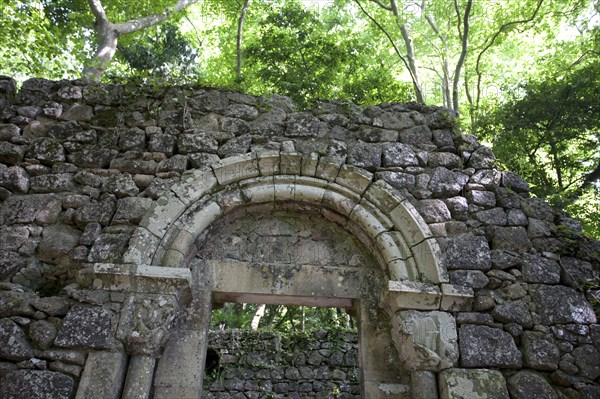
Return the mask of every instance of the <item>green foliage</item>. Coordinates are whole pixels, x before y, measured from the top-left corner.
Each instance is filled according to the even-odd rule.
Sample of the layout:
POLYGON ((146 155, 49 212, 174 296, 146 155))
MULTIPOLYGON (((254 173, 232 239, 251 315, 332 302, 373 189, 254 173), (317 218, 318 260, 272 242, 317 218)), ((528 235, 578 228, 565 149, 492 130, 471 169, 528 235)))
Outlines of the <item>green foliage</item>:
MULTIPOLYGON (((22 81, 29 77, 44 77, 54 79, 73 78, 79 75, 80 63, 80 56, 83 51, 81 43, 64 34, 63 30, 48 17, 43 2, 33 0, 27 1, 1 2, 0 7, 0 68, 0 74, 12 76, 22 81)), ((66 27, 69 23, 65 23, 62 27, 66 27)))
POLYGON ((600 154, 598 150, 600 138, 600 106, 594 93, 600 92, 600 61, 594 60, 581 66, 577 66, 563 74, 558 74, 537 80, 532 79, 514 88, 505 102, 480 120, 476 128, 480 136, 491 143, 496 154, 510 169, 519 173, 531 184, 533 193, 537 196, 547 199, 556 206, 564 209, 583 220, 588 233, 600 238, 600 222, 597 210, 600 199, 597 182, 600 170, 600 154))
POLYGON ((196 60, 197 52, 189 42, 187 38, 182 35, 178 27, 170 23, 165 23, 158 26, 154 33, 144 32, 142 37, 134 41, 129 41, 119 46, 120 54, 133 70, 135 75, 141 75, 145 73, 150 76, 174 79, 183 78, 193 73, 196 60))
POLYGON ((397 81, 389 72, 390 66, 389 58, 372 57, 373 44, 371 38, 353 30, 351 14, 346 10, 335 7, 327 8, 320 13, 313 9, 307 9, 299 1, 281 3, 267 2, 250 16, 256 19, 254 29, 245 44, 246 64, 243 87, 252 92, 274 92, 292 97, 297 102, 303 104, 315 99, 345 99, 358 103, 373 103, 385 101, 400 101, 409 99, 407 85, 397 81))
MULTIPOLYGON (((260 320, 258 330, 286 332, 291 331, 309 331, 317 329, 342 328, 354 328, 353 321, 348 313, 344 309, 275 305, 266 305, 264 316, 260 320)), ((257 312, 258 305, 252 304, 241 304, 227 303, 221 308, 212 311, 211 328, 216 329, 250 329, 252 320, 257 312)))

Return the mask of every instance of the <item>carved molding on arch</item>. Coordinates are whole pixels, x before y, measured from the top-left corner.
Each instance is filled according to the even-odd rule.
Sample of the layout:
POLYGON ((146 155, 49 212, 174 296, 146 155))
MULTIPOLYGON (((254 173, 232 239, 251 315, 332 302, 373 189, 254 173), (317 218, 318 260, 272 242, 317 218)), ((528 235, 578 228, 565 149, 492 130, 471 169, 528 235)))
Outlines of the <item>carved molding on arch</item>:
POLYGON ((161 198, 143 219, 133 236, 123 260, 127 263, 173 267, 185 266, 194 254, 196 239, 215 221, 235 209, 256 205, 278 209, 293 209, 294 204, 308 204, 320 209, 323 216, 342 225, 361 240, 372 252, 392 282, 412 282, 438 287, 449 282, 447 273, 441 261, 440 249, 428 226, 413 206, 394 189, 382 180, 374 181, 371 173, 354 166, 340 164, 331 158, 280 152, 269 151, 227 158, 208 168, 183 174, 181 182, 171 187, 171 192, 161 198))

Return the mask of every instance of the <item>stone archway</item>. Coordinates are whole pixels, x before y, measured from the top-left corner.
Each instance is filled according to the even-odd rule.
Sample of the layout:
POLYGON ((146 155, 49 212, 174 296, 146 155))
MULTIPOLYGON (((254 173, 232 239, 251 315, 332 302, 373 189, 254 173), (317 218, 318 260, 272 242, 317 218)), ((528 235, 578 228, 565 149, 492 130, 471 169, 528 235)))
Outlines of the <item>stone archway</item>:
MULTIPOLYGON (((258 206, 265 210, 299 211, 308 206, 317 210, 322 217, 343 227, 367 248, 385 276, 385 287, 375 300, 391 319, 390 333, 401 358, 401 367, 411 373, 411 385, 414 392, 431 383, 432 373, 451 367, 456 361, 456 330, 453 318, 443 311, 459 309, 472 295, 470 290, 448 284, 447 274, 440 260, 439 248, 428 227, 413 206, 383 181, 374 181, 371 173, 356 167, 333 162, 329 159, 292 153, 264 152, 225 159, 209 168, 184 174, 182 182, 171 188, 171 193, 161 198, 136 229, 122 265, 95 264, 96 286, 106 289, 124 289, 133 292, 158 294, 167 287, 179 287, 176 301, 181 309, 187 308, 188 312, 179 328, 174 331, 154 377, 146 375, 146 387, 154 381, 154 397, 197 397, 204 361, 202 352, 190 348, 201 348, 205 343, 211 299, 211 287, 203 287, 196 276, 187 268, 198 251, 202 238, 210 235, 216 221, 236 210, 258 206), (183 362, 195 365, 182 374, 173 375, 173 365, 183 362)), ((129 369, 132 381, 141 374, 133 361, 129 369)), ((133 327, 123 327, 124 335, 136 333, 133 327)), ((150 362, 148 353, 142 353, 140 359, 150 362)), ((164 322, 163 329, 173 321, 164 322)), ((121 321, 124 326, 132 321, 121 321)))

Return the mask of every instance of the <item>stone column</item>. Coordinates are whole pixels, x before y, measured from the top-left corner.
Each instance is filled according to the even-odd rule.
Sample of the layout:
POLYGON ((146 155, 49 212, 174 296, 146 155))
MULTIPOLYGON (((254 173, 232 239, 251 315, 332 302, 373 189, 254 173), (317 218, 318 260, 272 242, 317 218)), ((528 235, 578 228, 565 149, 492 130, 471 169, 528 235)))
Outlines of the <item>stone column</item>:
POLYGON ((201 399, 202 386, 208 339, 208 332, 212 308, 211 291, 194 291, 192 302, 182 319, 179 327, 173 331, 162 356, 159 360, 154 381, 154 399, 201 399))
POLYGON ((150 395, 154 373, 154 369, 156 364, 156 359, 152 356, 139 354, 131 356, 123 393, 120 399, 148 399, 150 395))
POLYGON ((146 399, 150 397, 156 362, 156 358, 160 357, 179 309, 179 305, 174 295, 162 294, 135 293, 129 296, 125 302, 119 324, 118 333, 119 338, 125 343, 130 359, 125 382, 122 399, 146 399))

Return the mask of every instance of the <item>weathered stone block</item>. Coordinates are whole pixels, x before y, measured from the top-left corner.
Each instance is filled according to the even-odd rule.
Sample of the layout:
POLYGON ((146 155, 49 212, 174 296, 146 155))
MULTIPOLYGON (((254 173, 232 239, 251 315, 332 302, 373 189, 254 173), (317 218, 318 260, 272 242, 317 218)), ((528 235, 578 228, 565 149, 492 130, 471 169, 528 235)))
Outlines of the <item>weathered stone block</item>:
POLYGON ((494 228, 494 236, 492 240, 492 249, 497 250, 506 250, 518 252, 526 252, 530 250, 532 246, 532 244, 527 235, 525 228, 518 226, 516 227, 498 227, 494 228))
MULTIPOLYGON (((116 157, 117 151, 106 148, 88 147, 68 155, 67 158, 70 162, 81 168, 104 168, 109 166, 112 160, 116 157)), ((115 166, 119 166, 118 162, 115 166)))
POLYGON ((229 140, 223 145, 218 149, 217 153, 220 157, 225 158, 231 156, 237 155, 244 154, 250 151, 250 147, 252 142, 252 137, 249 135, 245 135, 236 137, 229 140))
POLYGON ((98 398, 115 399, 119 399, 125 378, 127 362, 127 358, 125 354, 120 352, 99 352, 91 352, 88 356, 84 370, 78 387, 76 399, 98 398))
POLYGON ((543 376, 533 371, 523 370, 511 377, 508 381, 508 386, 512 399, 557 399, 558 397, 552 387, 543 376))
POLYGON ((513 339, 510 334, 500 329, 476 325, 464 325, 460 327, 459 338, 461 365, 465 367, 486 367, 509 368, 520 368, 522 365, 522 354, 517 348, 513 339))
POLYGON ((437 223, 449 221, 451 219, 451 215, 446 205, 442 200, 429 199, 419 201, 416 205, 416 208, 427 224, 428 223, 437 223))
POLYGON ((57 330, 56 326, 52 323, 46 320, 38 320, 31 323, 28 328, 28 334, 32 341, 39 347, 44 350, 49 349, 57 335, 57 330))
POLYGON ((157 134, 151 134, 148 143, 148 150, 150 151, 163 153, 168 156, 172 155, 174 152, 176 139, 173 135, 169 134, 155 133, 157 134))
POLYGON ((117 200, 116 211, 114 217, 114 223, 125 223, 138 224, 151 206, 153 201, 148 198, 128 197, 117 200))
POLYGON ((477 270, 486 271, 491 268, 491 255, 488 243, 485 237, 481 236, 477 236, 463 235, 449 240, 446 249, 446 267, 450 270, 462 269, 465 270, 477 270))
POLYGON ((205 132, 200 130, 189 132, 188 133, 182 134, 177 138, 177 147, 180 153, 185 154, 202 152, 215 153, 217 152, 219 146, 217 140, 213 138, 205 132))
POLYGON ((17 370, 7 374, 2 380, 0 384, 0 396, 7 399, 16 399, 25 397, 39 399, 68 399, 72 398, 75 392, 75 383, 73 378, 58 372, 43 370, 17 370))
POLYGON ((289 137, 313 137, 317 135, 319 130, 319 120, 310 113, 306 112, 292 114, 288 117, 286 130, 285 135, 289 137))
POLYGON ((13 165, 17 164, 22 161, 26 150, 25 146, 16 145, 5 141, 0 141, 0 162, 9 165, 13 165))
POLYGON ((574 323, 579 324, 589 324, 596 323, 596 317, 593 310, 580 292, 568 287, 562 286, 540 285, 530 285, 530 294, 532 299, 534 322, 545 325, 564 324, 574 323))
POLYGON ((472 369, 459 369, 455 368, 442 371, 439 375, 438 380, 440 399, 454 399, 458 398, 467 399, 509 399, 509 393, 506 386, 506 382, 502 374, 496 370, 472 369))
POLYGON ((94 115, 92 107, 86 104, 73 104, 66 112, 62 113, 61 118, 68 121, 90 121, 94 115))
POLYGON ((54 264, 68 261, 70 252, 78 245, 81 232, 71 226, 58 224, 46 227, 43 231, 42 235, 42 239, 37 249, 38 258, 42 261, 54 264))
POLYGON ((410 128, 404 130, 399 133, 398 141, 407 144, 427 144, 432 143, 432 133, 428 126, 424 125, 421 125, 410 128))
POLYGON ((530 314, 528 304, 522 301, 509 301, 496 305, 492 314, 494 319, 506 324, 511 323, 516 323, 526 328, 530 328, 533 327, 532 315, 530 314))
POLYGON ((435 195, 439 197, 451 197, 459 194, 468 181, 469 177, 459 172, 454 172, 442 167, 436 167, 434 170, 428 185, 428 189, 435 195))
POLYGON ((154 174, 158 165, 156 161, 152 160, 129 159, 119 158, 110 161, 110 169, 117 169, 123 172, 135 174, 154 174))
POLYGON ((416 156, 416 154, 412 147, 406 144, 400 143, 393 143, 388 146, 387 144, 383 150, 383 166, 387 167, 396 166, 418 166, 419 162, 416 156))
POLYGON ((437 371, 454 366, 458 359, 458 349, 455 319, 448 313, 436 311, 432 312, 403 311, 396 314, 392 319, 392 338, 402 361, 410 371, 422 370, 437 371))
POLYGON ((45 297, 39 298, 35 300, 31 303, 34 308, 38 310, 42 311, 50 316, 58 317, 66 315, 70 307, 71 303, 69 298, 56 296, 51 296, 49 297, 45 297))
POLYGON ((117 198, 130 197, 134 196, 138 194, 139 190, 132 177, 129 173, 116 173, 109 176, 104 182, 102 187, 102 191, 114 194, 117 198))
POLYGON ((574 357, 576 366, 579 368, 579 374, 584 377, 593 380, 597 379, 600 375, 600 351, 595 347, 591 345, 583 345, 573 350, 572 355, 574 357))
POLYGON ((53 164, 66 161, 65 150, 59 141, 51 138, 44 137, 33 141, 28 147, 26 155, 27 157, 36 159, 47 165, 53 165, 53 164))
POLYGON ((461 158, 457 155, 452 153, 444 152, 431 152, 428 157, 428 165, 433 168, 440 167, 445 167, 451 169, 458 168, 462 166, 462 162, 461 158))
POLYGON ((560 353, 558 348, 552 337, 543 333, 534 331, 524 331, 521 336, 521 340, 524 357, 524 365, 529 368, 540 370, 549 371, 557 370, 560 359, 560 353))
POLYGON ((129 234, 101 234, 95 241, 88 255, 88 262, 113 262, 118 263, 122 258, 127 246, 130 236, 129 234))
POLYGON ((594 280, 594 275, 592 265, 588 262, 572 257, 563 256, 561 259, 561 264, 563 268, 560 270, 561 276, 561 283, 577 289, 586 282, 590 282, 594 280))
POLYGON ((27 337, 21 328, 16 323, 6 317, 5 319, 0 319, 0 358, 15 361, 20 361, 32 358, 34 355, 33 348, 27 337))
POLYGON ((382 150, 380 146, 375 144, 358 142, 358 144, 354 146, 350 152, 348 159, 349 164, 362 168, 373 171, 381 166, 382 150))
POLYGON ((502 185, 510 189, 519 193, 524 193, 529 192, 529 187, 528 183, 515 173, 510 171, 502 172, 502 185))
POLYGON ((525 254, 523 258, 523 262, 521 270, 522 271, 523 279, 527 282, 532 283, 555 284, 559 284, 561 273, 561 267, 556 261, 536 255, 525 254))
POLYGON ((68 173, 61 173, 59 174, 52 174, 37 176, 33 176, 30 180, 30 184, 31 192, 38 193, 68 192, 76 190, 72 174, 68 173))
POLYGON ((98 306, 87 306, 75 305, 67 314, 64 319, 55 342, 55 346, 66 348, 80 348, 111 349, 114 345, 114 340, 111 326, 112 324, 112 312, 106 309, 98 306))
POLYGON ((449 272, 450 283, 460 286, 471 287, 474 289, 479 289, 483 288, 488 284, 489 280, 487 276, 483 272, 479 270, 458 270, 449 272))
POLYGON ((399 189, 410 189, 415 186, 416 180, 414 175, 401 172, 389 171, 385 171, 381 172, 377 172, 376 175, 377 177, 382 179, 388 183, 393 187, 399 189))

